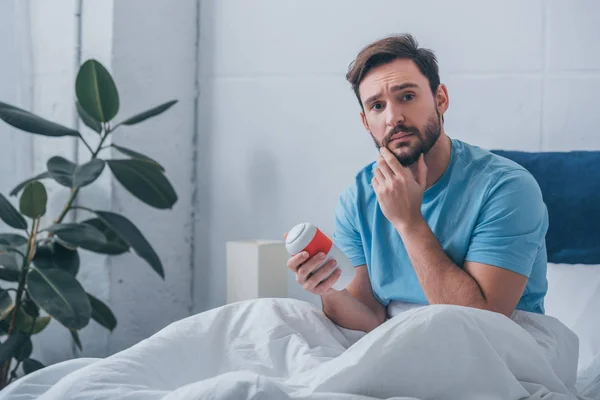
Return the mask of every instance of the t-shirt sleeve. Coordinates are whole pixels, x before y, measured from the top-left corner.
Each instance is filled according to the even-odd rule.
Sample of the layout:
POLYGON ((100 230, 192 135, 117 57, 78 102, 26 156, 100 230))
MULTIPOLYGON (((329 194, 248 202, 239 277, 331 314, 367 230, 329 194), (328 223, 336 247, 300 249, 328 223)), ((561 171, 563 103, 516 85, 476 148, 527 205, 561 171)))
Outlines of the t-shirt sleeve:
POLYGON ((352 199, 352 194, 349 190, 341 195, 335 208, 335 215, 333 240, 336 245, 348 258, 351 263, 355 267, 366 264, 366 259, 363 245, 360 233, 356 227, 357 213, 356 204, 352 199))
POLYGON ((501 176, 491 188, 485 202, 480 211, 479 216, 473 231, 465 260, 501 267, 529 277, 540 247, 543 246, 548 226, 548 215, 539 186, 531 174, 523 170, 514 170, 501 176))

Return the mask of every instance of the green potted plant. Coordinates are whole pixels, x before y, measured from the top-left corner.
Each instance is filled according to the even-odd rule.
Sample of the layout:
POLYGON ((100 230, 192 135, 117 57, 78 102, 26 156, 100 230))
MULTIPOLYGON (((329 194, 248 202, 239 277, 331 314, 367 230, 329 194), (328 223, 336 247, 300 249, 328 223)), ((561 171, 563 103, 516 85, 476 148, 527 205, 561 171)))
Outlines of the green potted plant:
POLYGON ((0 193, 0 220, 13 229, 0 235, 0 281, 0 305, 0 389, 16 378, 19 365, 26 374, 43 367, 41 363, 31 358, 32 348, 31 336, 42 332, 53 318, 69 330, 76 345, 83 348, 77 332, 93 320, 111 331, 117 326, 116 318, 108 306, 87 292, 77 280, 80 250, 111 255, 118 255, 132 250, 164 279, 163 267, 160 259, 138 228, 125 216, 105 210, 93 209, 77 202, 79 191, 93 183, 107 167, 124 188, 144 203, 159 209, 171 209, 177 200, 176 192, 164 173, 164 168, 156 161, 136 151, 113 144, 105 145, 106 140, 116 129, 140 123, 171 108, 177 101, 173 100, 117 123, 112 123, 119 112, 119 94, 111 75, 101 63, 92 59, 81 65, 75 81, 76 108, 81 121, 99 135, 94 143, 88 143, 79 132, 41 118, 25 110, 0 102, 0 119, 18 129, 35 134, 53 137, 74 137, 82 141, 90 153, 89 162, 78 165, 58 155, 47 160, 47 170, 19 184, 9 194, 19 198, 17 207, 5 196, 0 193), (41 217, 46 214, 47 194, 43 181, 52 179, 71 192, 60 214, 47 226, 41 226, 41 217), (76 222, 65 222, 65 217, 74 209, 83 210, 87 218, 76 222), (110 147, 125 157, 119 159, 102 157, 110 147))

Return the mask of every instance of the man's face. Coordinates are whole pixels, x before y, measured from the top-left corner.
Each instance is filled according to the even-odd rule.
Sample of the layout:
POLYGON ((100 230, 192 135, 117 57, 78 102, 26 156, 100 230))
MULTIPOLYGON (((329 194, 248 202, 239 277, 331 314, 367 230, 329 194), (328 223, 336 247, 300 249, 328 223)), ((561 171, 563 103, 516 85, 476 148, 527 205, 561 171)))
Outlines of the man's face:
MULTIPOLYGON (((427 154, 435 144, 441 133, 440 112, 438 108, 438 98, 432 94, 427 78, 420 72, 417 66, 412 60, 404 59, 398 59, 388 63, 371 69, 359 85, 359 91, 364 110, 360 113, 364 124, 371 135, 378 149, 382 146, 387 147, 397 158, 402 165, 408 166, 417 161, 421 154, 427 154)), ((445 87, 441 86, 441 96, 445 96, 445 87)), ((447 104, 443 98, 441 104, 447 104)), ((446 109, 442 106, 442 113, 446 109)))

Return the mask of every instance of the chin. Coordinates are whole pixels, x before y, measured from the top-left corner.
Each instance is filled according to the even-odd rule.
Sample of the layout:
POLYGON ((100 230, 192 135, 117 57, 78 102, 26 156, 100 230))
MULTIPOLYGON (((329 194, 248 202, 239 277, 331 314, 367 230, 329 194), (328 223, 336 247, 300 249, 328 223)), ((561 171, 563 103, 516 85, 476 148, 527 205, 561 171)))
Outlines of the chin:
POLYGON ((402 146, 391 151, 396 157, 402 166, 407 167, 415 163, 419 158, 422 153, 421 149, 416 149, 412 147, 402 146))

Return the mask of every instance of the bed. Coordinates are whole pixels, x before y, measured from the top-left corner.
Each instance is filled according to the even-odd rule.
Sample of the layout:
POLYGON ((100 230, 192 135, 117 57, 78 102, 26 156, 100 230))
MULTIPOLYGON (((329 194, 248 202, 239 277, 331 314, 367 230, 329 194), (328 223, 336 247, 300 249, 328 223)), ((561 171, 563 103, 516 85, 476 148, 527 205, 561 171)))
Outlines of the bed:
POLYGON ((551 227, 547 237, 549 261, 548 270, 549 287, 545 316, 517 311, 510 318, 486 311, 448 305, 416 306, 393 302, 388 309, 388 320, 369 335, 335 326, 315 305, 293 299, 259 299, 229 304, 173 323, 151 337, 119 353, 103 359, 83 358, 52 365, 18 380, 0 393, 0 399, 84 400, 97 399, 355 399, 360 400, 463 399, 600 399, 600 288, 600 230, 592 221, 600 215, 600 174, 594 170, 600 163, 600 152, 534 153, 496 151, 528 168, 539 182, 549 211, 551 227))

